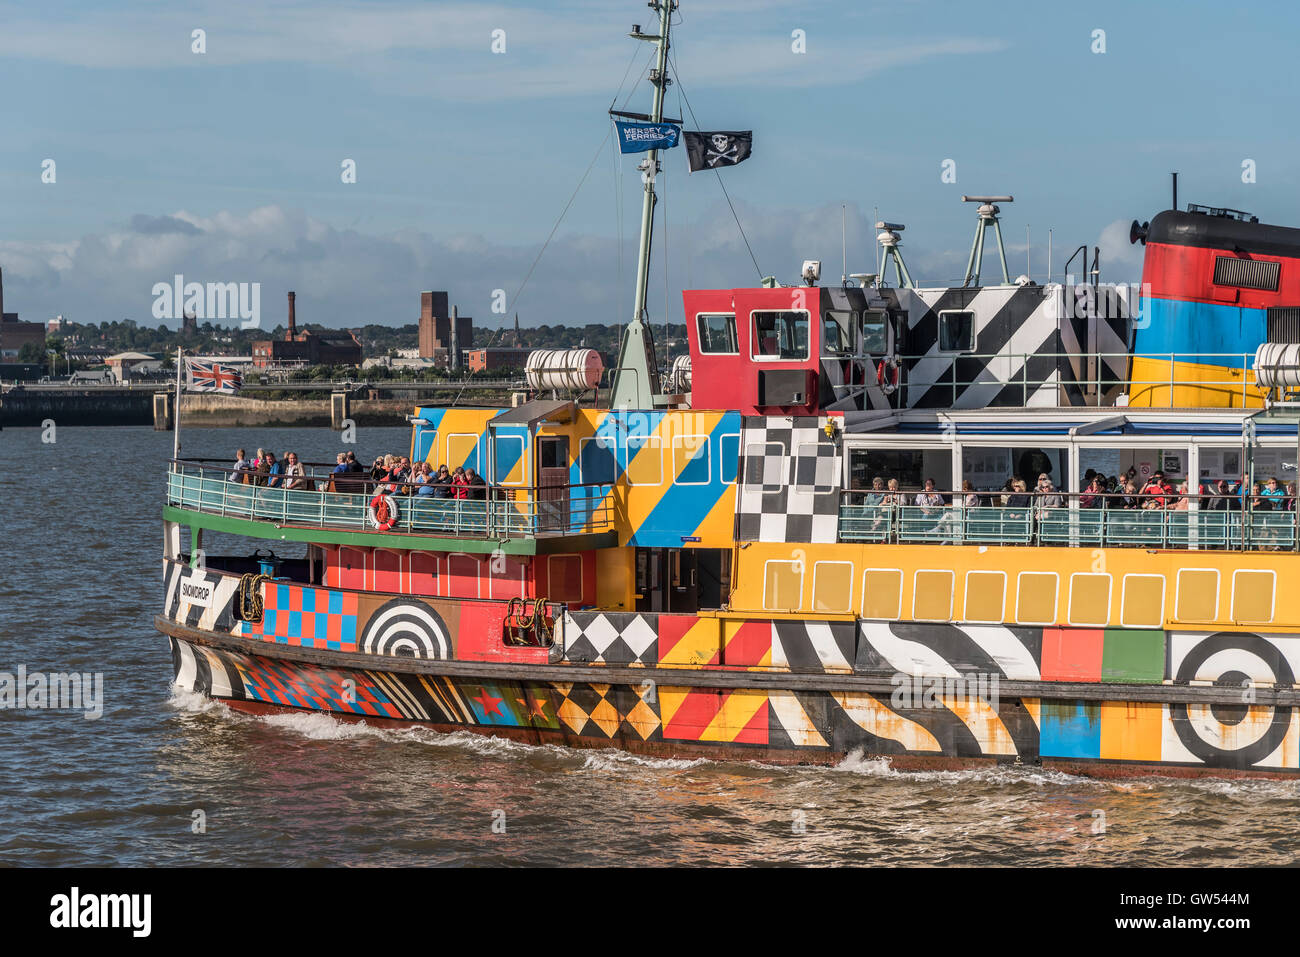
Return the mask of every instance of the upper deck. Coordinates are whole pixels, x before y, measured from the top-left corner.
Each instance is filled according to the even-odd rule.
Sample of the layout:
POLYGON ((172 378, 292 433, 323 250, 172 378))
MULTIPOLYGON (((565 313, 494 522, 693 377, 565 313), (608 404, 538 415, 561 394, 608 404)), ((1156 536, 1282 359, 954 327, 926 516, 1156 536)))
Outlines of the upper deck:
POLYGON ((299 489, 248 484, 216 462, 177 461, 168 474, 167 500, 175 521, 223 520, 227 529, 256 537, 453 551, 538 552, 616 547, 729 549, 749 541, 807 544, 842 542, 1294 550, 1299 542, 1294 505, 1298 431, 1294 417, 1253 415, 1245 411, 1067 410, 867 413, 820 417, 754 416, 702 411, 630 412, 583 410, 559 402, 532 423, 497 422, 493 410, 421 410, 411 445, 418 463, 482 466, 491 481, 471 499, 439 499, 402 488, 393 529, 379 532, 368 515, 376 484, 363 475, 342 481, 325 469, 312 469, 299 489), (1089 470, 1110 477, 1131 473, 1138 490, 1158 471, 1172 486, 1155 510, 1121 483, 1098 496, 1084 482, 1089 470), (1277 478, 1282 491, 1267 499, 1251 485, 1277 478), (1041 475, 1053 484, 1051 503, 1033 495, 1041 475), (918 500, 928 479, 942 502, 918 500), (1017 475, 1028 480, 1022 497, 1006 484, 1017 475))

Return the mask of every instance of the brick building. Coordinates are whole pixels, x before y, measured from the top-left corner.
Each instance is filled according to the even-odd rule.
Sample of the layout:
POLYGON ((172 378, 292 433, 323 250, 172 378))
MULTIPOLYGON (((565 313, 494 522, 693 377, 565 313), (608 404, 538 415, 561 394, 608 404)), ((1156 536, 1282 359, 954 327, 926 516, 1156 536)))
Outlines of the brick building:
POLYGON ((19 321, 18 313, 5 313, 3 303, 3 275, 0 269, 0 357, 16 357, 26 344, 31 343, 39 346, 42 352, 41 361, 44 361, 44 352, 46 340, 46 329, 44 323, 19 321))
POLYGON ((453 338, 453 322, 449 307, 448 293, 444 291, 427 291, 421 293, 421 308, 418 338, 420 358, 431 360, 437 366, 445 368, 458 368, 462 366, 461 358, 473 345, 472 319, 467 316, 455 316, 453 338), (453 349, 460 354, 453 358, 453 349))
POLYGON ((346 365, 359 366, 362 360, 362 347, 360 341, 348 330, 297 330, 295 308, 295 293, 291 290, 288 294, 288 320, 285 338, 254 341, 252 345, 252 363, 257 369, 289 364, 312 365, 346 365))

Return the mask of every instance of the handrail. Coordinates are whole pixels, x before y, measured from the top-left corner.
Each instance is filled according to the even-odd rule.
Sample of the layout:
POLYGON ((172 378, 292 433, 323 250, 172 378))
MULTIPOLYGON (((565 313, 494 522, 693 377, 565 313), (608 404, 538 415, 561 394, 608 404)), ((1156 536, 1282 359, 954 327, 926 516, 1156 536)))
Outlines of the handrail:
MULTIPOLYGON (((1093 352, 981 353, 975 352, 933 353, 901 355, 895 357, 905 369, 940 356, 952 359, 976 360, 981 370, 976 378, 958 379, 954 373, 959 366, 955 362, 932 379, 909 382, 904 375, 902 386, 923 389, 937 388, 950 390, 952 404, 956 404, 959 391, 971 386, 1018 383, 1022 390, 1021 404, 1028 403, 1030 393, 1044 386, 1091 388, 1100 404, 1102 393, 1120 389, 1132 398, 1139 396, 1150 402, 1157 390, 1169 389, 1165 404, 1150 406, 1174 408, 1174 389, 1181 388, 1230 393, 1244 408, 1248 400, 1257 399, 1262 403, 1265 390, 1254 382, 1254 352, 1187 352, 1149 353, 1135 356, 1132 352, 1093 352), (1060 360, 1084 361, 1097 360, 1096 373, 1083 376, 1074 383, 1061 381, 1057 369, 1060 360), (1169 365, 1169 375, 1158 379, 1133 379, 1130 364, 1135 358, 1169 365), (1178 363, 1223 368, 1223 375, 1212 378, 1179 379, 1174 373, 1178 363), (1051 373, 1043 378, 1029 378, 1030 359, 1053 360, 1051 373), (1126 371, 1122 374, 1103 372, 1102 360, 1115 360, 1111 365, 1123 365, 1126 371), (1007 365, 1007 377, 1003 377, 998 362, 1007 365), (1018 370, 1013 375, 1009 372, 1013 366, 1018 370)), ((831 387, 839 394, 862 389, 860 384, 847 383, 831 387)))
MULTIPOLYGON (((227 466, 203 466, 187 460, 170 460, 167 493, 167 503, 212 514, 270 521, 277 524, 374 532, 378 535, 397 533, 424 533, 493 540, 602 531, 613 527, 613 506, 608 497, 614 486, 600 483, 554 486, 454 486, 467 492, 464 498, 444 497, 391 490, 398 504, 396 524, 387 532, 377 532, 369 516, 371 497, 377 486, 390 486, 363 473, 351 473, 364 489, 296 489, 230 480, 232 475, 244 475, 227 466)), ((393 483, 405 490, 419 488, 413 483, 393 483)))
POLYGON ((1241 494, 1240 489, 1223 492, 1093 492, 976 490, 971 492, 901 490, 897 492, 853 489, 840 491, 840 540, 885 543, 925 542, 1086 546, 1105 545, 1300 551, 1300 532, 1294 495, 1241 494), (918 503, 918 495, 930 494, 943 498, 943 504, 918 503), (974 495, 979 504, 966 505, 966 497, 974 495))

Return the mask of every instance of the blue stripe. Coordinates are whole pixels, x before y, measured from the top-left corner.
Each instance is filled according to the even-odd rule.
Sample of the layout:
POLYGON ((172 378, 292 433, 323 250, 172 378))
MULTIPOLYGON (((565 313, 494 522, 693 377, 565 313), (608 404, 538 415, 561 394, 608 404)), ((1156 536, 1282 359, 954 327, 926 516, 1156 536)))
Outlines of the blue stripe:
POLYGON ((1137 357, 1168 360, 1170 352, 1178 354, 1176 361, 1240 369, 1242 359, 1229 356, 1192 357, 1188 353, 1240 353, 1246 357, 1246 368, 1253 367, 1253 353, 1266 338, 1266 310, 1221 304, 1157 298, 1141 298, 1136 324, 1134 353, 1137 357))
MULTIPOLYGON (((726 487, 718 479, 719 471, 710 462, 709 483, 704 485, 689 485, 673 484, 667 487, 659 501, 629 539, 629 545, 672 547, 682 547, 682 535, 692 535, 719 501, 726 487)), ((739 432, 741 423, 740 412, 725 412, 709 434, 710 458, 719 454, 719 439, 721 435, 739 432)), ((670 475, 675 472, 671 447, 666 454, 667 465, 664 471, 670 475)))

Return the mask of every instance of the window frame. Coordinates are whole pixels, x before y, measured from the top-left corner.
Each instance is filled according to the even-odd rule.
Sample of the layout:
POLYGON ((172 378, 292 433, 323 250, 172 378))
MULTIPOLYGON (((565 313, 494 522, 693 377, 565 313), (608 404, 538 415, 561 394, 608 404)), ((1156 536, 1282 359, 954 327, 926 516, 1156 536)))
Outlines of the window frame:
POLYGON ((765 362, 807 362, 812 356, 811 344, 812 332, 811 311, 803 308, 792 308, 788 309, 750 309, 750 353, 752 361, 765 362), (765 355, 756 351, 760 340, 756 323, 758 315, 780 315, 789 313, 802 314, 807 325, 807 334, 803 356, 783 356, 779 354, 779 332, 778 335, 778 355, 765 355))
POLYGON ((706 434, 674 434, 672 438, 672 484, 684 486, 702 486, 711 484, 712 478, 712 459, 710 435, 706 434), (686 439, 701 439, 704 453, 704 477, 702 481, 680 481, 680 475, 695 462, 699 451, 698 447, 686 460, 684 468, 678 469, 677 449, 685 447, 678 444, 686 439))
POLYGON ((695 313, 697 339, 701 356, 740 356, 737 316, 735 312, 728 313, 720 311, 703 311, 695 313), (703 321, 710 317, 726 317, 730 319, 730 337, 734 346, 732 351, 718 351, 705 349, 705 339, 703 321))
POLYGON ((968 308, 962 309, 949 309, 941 310, 937 315, 936 341, 937 351, 944 355, 963 355, 974 354, 977 350, 978 334, 975 324, 975 311, 968 308), (966 348, 943 348, 943 329, 945 317, 952 315, 966 315, 970 317, 970 346, 966 348))

